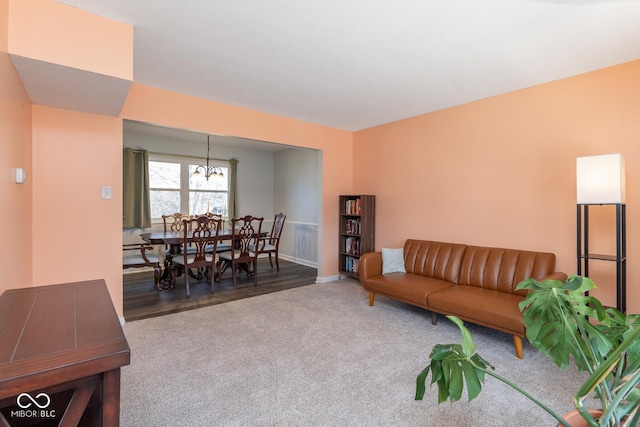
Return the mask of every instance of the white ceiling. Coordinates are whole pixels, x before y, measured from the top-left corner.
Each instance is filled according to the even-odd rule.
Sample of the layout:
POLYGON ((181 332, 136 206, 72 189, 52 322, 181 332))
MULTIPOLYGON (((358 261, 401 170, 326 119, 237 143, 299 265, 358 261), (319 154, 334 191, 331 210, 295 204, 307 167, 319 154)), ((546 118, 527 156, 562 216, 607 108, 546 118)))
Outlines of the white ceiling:
POLYGON ((225 103, 347 130, 359 130, 640 58, 640 0, 260 0, 57 0, 111 19, 128 23, 134 27, 134 82, 225 103))

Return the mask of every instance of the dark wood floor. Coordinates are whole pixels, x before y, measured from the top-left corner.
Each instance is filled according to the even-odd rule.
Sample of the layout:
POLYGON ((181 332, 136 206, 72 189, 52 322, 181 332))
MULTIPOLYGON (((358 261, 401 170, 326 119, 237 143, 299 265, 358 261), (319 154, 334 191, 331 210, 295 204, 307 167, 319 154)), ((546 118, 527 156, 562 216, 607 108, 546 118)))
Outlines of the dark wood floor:
POLYGON ((157 291, 154 284, 152 272, 135 273, 123 275, 123 306, 125 321, 131 321, 173 313, 227 302, 311 284, 315 283, 318 269, 286 261, 280 259, 280 271, 270 267, 268 259, 259 259, 258 268, 258 285, 254 286, 253 280, 242 273, 238 273, 237 280, 237 287, 234 289, 230 271, 226 271, 221 282, 215 282, 214 293, 210 292, 210 284, 204 280, 198 281, 191 279, 190 284, 191 296, 187 298, 183 277, 178 278, 175 288, 163 291, 157 291))

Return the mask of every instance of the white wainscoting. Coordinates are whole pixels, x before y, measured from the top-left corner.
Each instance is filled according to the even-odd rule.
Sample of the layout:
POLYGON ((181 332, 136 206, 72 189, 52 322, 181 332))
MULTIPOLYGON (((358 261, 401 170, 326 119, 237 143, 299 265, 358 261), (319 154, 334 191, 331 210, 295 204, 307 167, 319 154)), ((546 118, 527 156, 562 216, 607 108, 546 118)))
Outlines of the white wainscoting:
MULTIPOLYGON (((279 250, 281 258, 296 263, 316 268, 318 267, 318 224, 302 222, 290 221, 286 220, 284 226, 281 236, 280 248, 279 250)), ((265 229, 270 230, 273 221, 269 221, 269 223, 265 222, 265 229)))

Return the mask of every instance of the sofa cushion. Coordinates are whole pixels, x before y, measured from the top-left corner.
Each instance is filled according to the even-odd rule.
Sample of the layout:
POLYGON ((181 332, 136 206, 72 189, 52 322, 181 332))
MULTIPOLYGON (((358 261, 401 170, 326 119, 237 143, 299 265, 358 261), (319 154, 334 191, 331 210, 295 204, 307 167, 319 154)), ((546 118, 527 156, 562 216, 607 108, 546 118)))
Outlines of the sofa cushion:
POLYGON ((466 246, 462 244, 448 243, 408 239, 405 243, 404 250, 406 272, 443 280, 453 283, 457 283, 460 268, 466 246))
POLYGON ((403 248, 399 248, 395 249, 391 248, 385 248, 383 247, 381 251, 382 255, 382 275, 396 272, 400 272, 402 273, 406 272, 404 263, 404 259, 403 248))
POLYGON ((540 279, 553 272, 555 267, 555 255, 551 253, 526 251, 510 249, 495 248, 472 246, 467 246, 461 266, 458 284, 522 295, 526 295, 526 291, 515 291, 516 286, 522 281, 532 277, 536 279, 540 279))
POLYGON ((419 275, 406 273, 392 273, 384 275, 379 275, 368 279, 366 288, 371 292, 377 293, 397 299, 401 301, 421 307, 426 308, 427 296, 432 293, 455 285, 445 281, 419 275))
POLYGON ((524 336, 525 330, 522 314, 519 309, 518 305, 525 297, 509 293, 478 287, 456 285, 428 295, 427 301, 429 310, 439 313, 452 314, 461 318, 462 320, 485 326, 515 335, 524 336))

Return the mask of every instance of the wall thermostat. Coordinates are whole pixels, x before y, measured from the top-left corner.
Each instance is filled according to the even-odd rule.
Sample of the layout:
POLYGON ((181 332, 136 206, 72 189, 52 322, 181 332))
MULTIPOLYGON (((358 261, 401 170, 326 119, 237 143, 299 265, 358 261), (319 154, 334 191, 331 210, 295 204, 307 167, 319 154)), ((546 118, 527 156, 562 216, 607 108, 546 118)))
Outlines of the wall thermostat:
POLYGON ((25 173, 23 168, 16 168, 15 171, 15 182, 19 184, 21 184, 25 182, 26 177, 26 173, 25 173))

